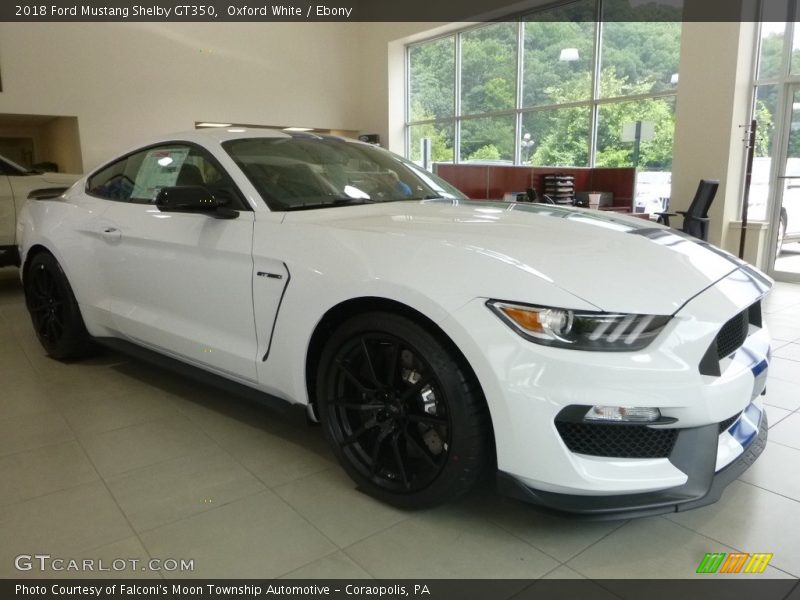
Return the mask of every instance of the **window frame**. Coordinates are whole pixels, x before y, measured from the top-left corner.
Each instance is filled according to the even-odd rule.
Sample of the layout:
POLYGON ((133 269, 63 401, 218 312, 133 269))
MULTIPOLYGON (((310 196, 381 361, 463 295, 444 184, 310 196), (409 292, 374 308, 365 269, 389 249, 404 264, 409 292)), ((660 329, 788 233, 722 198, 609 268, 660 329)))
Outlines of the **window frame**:
MULTIPOLYGON (((404 156, 410 160, 412 155, 411 140, 411 128, 420 125, 449 126, 453 131, 453 161, 446 164, 463 164, 461 157, 461 126, 464 121, 484 117, 513 115, 515 123, 515 138, 513 164, 517 166, 534 166, 529 164, 523 165, 520 141, 524 132, 522 126, 525 116, 530 113, 558 110, 564 108, 589 108, 589 119, 588 160, 586 165, 564 165, 564 168, 579 167, 596 168, 597 148, 597 137, 600 107, 609 104, 664 98, 677 99, 679 82, 671 89, 653 92, 603 97, 600 93, 602 66, 603 35, 604 25, 601 17, 594 22, 593 56, 591 62, 591 93, 589 99, 580 101, 523 106, 525 39, 525 23, 534 15, 560 9, 575 2, 562 2, 557 4, 487 23, 482 23, 408 44, 405 48, 404 95, 404 156), (500 22, 517 22, 516 44, 517 64, 515 85, 516 101, 513 109, 463 114, 461 107, 462 35, 492 25, 500 22), (454 76, 454 114, 450 116, 420 120, 411 120, 411 49, 436 41, 453 37, 455 71, 454 76)), ((602 0, 594 0, 594 16, 601 16, 603 9, 602 0)))

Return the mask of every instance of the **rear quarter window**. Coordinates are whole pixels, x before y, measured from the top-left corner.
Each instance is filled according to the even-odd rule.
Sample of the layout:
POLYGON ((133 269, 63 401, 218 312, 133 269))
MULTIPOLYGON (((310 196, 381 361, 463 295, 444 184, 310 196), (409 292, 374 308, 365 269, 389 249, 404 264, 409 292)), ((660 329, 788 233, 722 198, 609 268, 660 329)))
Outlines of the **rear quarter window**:
POLYGON ((204 186, 223 204, 236 210, 249 210, 236 187, 227 175, 219 168, 218 164, 193 145, 171 144, 146 149, 123 158, 99 170, 89 178, 86 192, 105 199, 142 204, 154 203, 159 192, 163 187, 182 186, 204 186))

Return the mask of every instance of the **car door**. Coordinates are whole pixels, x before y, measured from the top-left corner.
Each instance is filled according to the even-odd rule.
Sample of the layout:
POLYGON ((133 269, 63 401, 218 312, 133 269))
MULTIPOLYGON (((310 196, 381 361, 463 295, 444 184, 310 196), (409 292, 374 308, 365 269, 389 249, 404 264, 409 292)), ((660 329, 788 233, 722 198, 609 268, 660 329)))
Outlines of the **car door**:
POLYGON ((110 321, 107 326, 129 340, 234 378, 255 382, 257 341, 253 309, 253 277, 252 244, 254 216, 227 175, 204 150, 190 144, 172 144, 142 150, 90 177, 87 193, 111 199, 97 226, 97 263, 105 297, 97 300, 110 321), (153 202, 160 188, 175 185, 205 185, 218 197, 227 197, 230 207, 239 210, 238 219, 220 219, 208 215, 159 211, 153 202))

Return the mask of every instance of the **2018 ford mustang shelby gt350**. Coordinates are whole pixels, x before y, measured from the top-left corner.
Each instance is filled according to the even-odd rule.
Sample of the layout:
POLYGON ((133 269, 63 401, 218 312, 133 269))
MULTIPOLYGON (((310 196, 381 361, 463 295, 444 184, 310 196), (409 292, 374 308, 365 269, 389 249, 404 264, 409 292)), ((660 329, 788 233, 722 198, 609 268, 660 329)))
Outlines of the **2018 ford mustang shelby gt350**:
POLYGON ((640 219, 560 206, 474 202, 421 168, 372 145, 309 134, 224 129, 192 132, 156 141, 102 165, 60 196, 29 199, 17 223, 26 301, 39 339, 51 357, 75 358, 97 340, 158 354, 272 398, 305 405, 322 426, 340 463, 363 490, 395 505, 414 507, 434 504, 466 492, 487 470, 496 469, 505 491, 550 508, 594 515, 667 512, 709 503, 759 455, 767 435, 761 400, 770 352, 768 334, 761 321, 761 303, 771 280, 724 251, 640 219))

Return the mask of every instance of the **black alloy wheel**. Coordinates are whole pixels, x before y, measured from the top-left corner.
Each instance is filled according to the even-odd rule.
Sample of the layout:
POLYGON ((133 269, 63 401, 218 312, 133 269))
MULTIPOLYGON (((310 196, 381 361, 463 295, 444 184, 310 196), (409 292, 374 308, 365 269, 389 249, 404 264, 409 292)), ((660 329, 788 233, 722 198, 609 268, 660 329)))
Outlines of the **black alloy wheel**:
POLYGON ((33 257, 25 272, 24 279, 24 288, 27 306, 38 339, 49 355, 58 359, 77 358, 86 354, 91 347, 91 340, 85 328, 75 297, 63 271, 54 257, 47 253, 40 253, 33 257))
POLYGON ((397 315, 373 313, 352 320, 335 332, 323 356, 318 386, 318 403, 328 439, 346 470, 364 490, 390 503, 405 507, 417 507, 439 503, 464 492, 473 485, 486 461, 487 420, 483 398, 463 369, 439 342, 413 322, 397 315))

